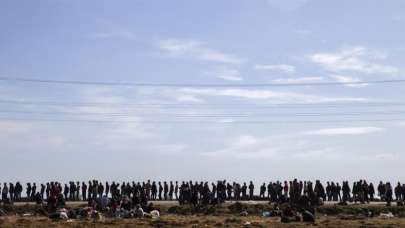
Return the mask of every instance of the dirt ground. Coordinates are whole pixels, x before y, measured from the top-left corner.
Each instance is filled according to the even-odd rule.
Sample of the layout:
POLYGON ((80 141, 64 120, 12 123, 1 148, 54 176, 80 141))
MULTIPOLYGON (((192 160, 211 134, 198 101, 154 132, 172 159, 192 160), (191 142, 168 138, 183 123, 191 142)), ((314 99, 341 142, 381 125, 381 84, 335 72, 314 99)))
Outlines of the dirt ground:
MULTIPOLYGON (((40 227, 78 228, 97 227, 115 227, 119 228, 134 227, 283 227, 291 228, 299 227, 342 227, 346 228, 357 227, 405 227, 405 207, 394 206, 390 207, 375 204, 339 206, 337 205, 325 205, 317 208, 317 218, 315 224, 310 224, 301 222, 281 223, 280 217, 261 217, 262 212, 270 210, 273 206, 266 204, 229 203, 219 206, 206 208, 197 212, 193 211, 191 206, 176 206, 164 204, 155 205, 161 212, 161 217, 157 219, 148 218, 138 219, 134 219, 104 218, 98 222, 91 219, 75 219, 64 221, 56 221, 49 219, 46 215, 42 214, 41 207, 33 205, 19 205, 2 209, 9 212, 4 216, 0 216, 0 228, 4 228, 19 227, 23 228, 40 227), (379 214, 390 212, 395 216, 392 218, 381 218, 379 214), (242 210, 247 211, 249 215, 244 217, 239 215, 242 210), (366 215, 370 213, 374 215, 371 217, 366 215), (23 215, 28 213, 31 215, 23 215)), ((82 207, 74 204, 69 207, 82 207)))
POLYGON ((10 228, 19 227, 24 228, 45 227, 72 228, 103 227, 107 228, 112 227, 118 228, 135 227, 280 227, 284 228, 307 227, 343 227, 347 228, 354 227, 405 227, 405 218, 384 219, 376 218, 359 219, 353 218, 340 218, 336 216, 323 216, 319 217, 315 224, 295 223, 282 224, 279 218, 267 218, 255 216, 249 216, 243 217, 231 215, 217 216, 206 215, 202 216, 190 215, 165 215, 156 220, 150 219, 105 219, 104 221, 80 220, 57 221, 53 221, 45 217, 31 217, 9 216, 0 218, 0 228, 10 228))

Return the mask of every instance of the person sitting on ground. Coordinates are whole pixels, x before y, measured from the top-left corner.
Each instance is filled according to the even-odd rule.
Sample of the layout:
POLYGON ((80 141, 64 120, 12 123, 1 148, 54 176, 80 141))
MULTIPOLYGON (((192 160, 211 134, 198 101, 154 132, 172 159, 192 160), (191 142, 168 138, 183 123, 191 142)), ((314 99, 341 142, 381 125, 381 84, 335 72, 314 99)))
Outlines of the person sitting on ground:
POLYGON ((121 204, 121 208, 127 210, 127 211, 131 210, 132 207, 131 202, 127 196, 125 196, 122 201, 121 204))
POLYGON ((156 210, 158 209, 155 209, 154 205, 152 205, 154 204, 150 202, 148 205, 149 206, 146 206, 144 211, 145 213, 149 213, 154 210, 156 210))
POLYGON ((37 205, 41 205, 43 202, 42 197, 40 193, 41 192, 37 192, 34 198, 35 201, 37 205))
POLYGON ((142 208, 138 203, 135 207, 134 216, 138 218, 143 218, 145 213, 144 212, 142 208))

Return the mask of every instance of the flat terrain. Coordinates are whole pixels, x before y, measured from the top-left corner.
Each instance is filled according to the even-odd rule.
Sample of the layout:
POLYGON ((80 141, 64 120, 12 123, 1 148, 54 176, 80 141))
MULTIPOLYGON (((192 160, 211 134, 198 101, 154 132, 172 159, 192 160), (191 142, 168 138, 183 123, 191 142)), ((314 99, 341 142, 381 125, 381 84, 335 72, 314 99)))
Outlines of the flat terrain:
POLYGON ((280 218, 267 218, 256 216, 251 216, 243 217, 232 215, 213 216, 209 215, 200 216, 194 215, 163 215, 160 219, 156 220, 150 219, 107 219, 103 221, 81 220, 57 221, 53 221, 45 217, 30 217, 30 218, 14 216, 8 216, 0 219, 0 227, 4 228, 19 227, 58 227, 62 228, 67 227, 77 228, 96 227, 180 227, 284 227, 288 228, 297 227, 380 227, 405 227, 405 218, 399 218, 387 219, 375 218, 367 219, 345 218, 343 219, 337 216, 320 216, 315 224, 297 223, 292 223, 284 224, 280 222, 280 218))
MULTIPOLYGON (((52 220, 45 216, 38 213, 38 207, 34 205, 17 205, 9 209, 8 215, 0 217, 0 228, 22 227, 58 227, 62 228, 67 227, 75 228, 100 227, 195 227, 288 227, 343 227, 347 228, 354 227, 405 227, 405 207, 399 207, 395 206, 389 207, 384 206, 379 203, 375 203, 366 205, 350 205, 346 206, 326 205, 322 206, 317 209, 317 218, 315 224, 310 224, 301 222, 281 223, 280 217, 261 217, 262 212, 270 210, 271 206, 262 202, 255 202, 236 204, 229 202, 220 206, 212 207, 207 210, 195 212, 188 206, 177 206, 175 202, 155 202, 155 206, 161 210, 161 217, 156 219, 149 218, 137 219, 106 218, 96 221, 92 219, 78 219, 59 221, 52 220), (379 214, 388 212, 392 212, 395 216, 391 218, 384 218, 379 214), (249 212, 249 216, 239 216, 239 210, 245 210, 249 212), (372 212, 373 216, 370 217, 365 214, 372 212), (28 212, 30 215, 23 215, 28 212)), ((84 204, 81 202, 70 202, 68 207, 74 207, 84 204)))

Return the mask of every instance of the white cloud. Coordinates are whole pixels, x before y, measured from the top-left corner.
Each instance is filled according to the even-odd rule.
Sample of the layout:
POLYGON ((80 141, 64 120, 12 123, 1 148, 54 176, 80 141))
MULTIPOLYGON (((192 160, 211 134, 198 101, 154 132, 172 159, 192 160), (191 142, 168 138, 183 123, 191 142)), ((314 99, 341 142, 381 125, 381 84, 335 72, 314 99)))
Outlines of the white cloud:
MULTIPOLYGON (((127 151, 137 147, 139 151, 147 152, 160 153, 168 152, 172 154, 183 151, 187 145, 174 142, 169 144, 164 142, 163 138, 162 128, 156 128, 145 123, 150 120, 149 118, 150 114, 157 115, 163 112, 159 106, 153 106, 153 109, 129 109, 121 104, 133 103, 135 101, 130 98, 130 94, 134 92, 130 89, 127 90, 123 89, 96 87, 85 87, 80 90, 80 98, 82 102, 95 103, 96 105, 88 107, 80 107, 76 110, 83 112, 102 113, 122 113, 125 115, 109 115, 100 117, 96 116, 90 119, 114 121, 114 123, 96 130, 86 135, 86 141, 99 148, 110 151, 127 151), (110 105, 103 105, 107 103, 110 105)), ((177 98, 189 101, 196 101, 191 95, 177 98)), ((138 92, 137 96, 142 92, 138 92)), ((160 119, 155 120, 159 121, 160 119)))
POLYGON ((59 136, 51 136, 46 139, 49 145, 51 145, 55 147, 60 147, 66 144, 67 141, 65 137, 59 136))
POLYGON ((22 122, 10 121, 2 120, 4 121, 0 121, 0 131, 14 134, 19 134, 26 133, 30 132, 33 126, 32 125, 32 124, 26 122, 22 122))
POLYGON ((198 103, 203 102, 203 100, 196 97, 196 96, 188 94, 179 94, 175 96, 176 100, 180 102, 194 102, 198 103))
POLYGON ((373 127, 343 127, 341 128, 332 128, 322 129, 311 131, 306 132, 303 134, 312 135, 356 135, 369 134, 383 131, 384 130, 383 128, 373 127))
POLYGON ((170 39, 166 40, 163 40, 159 42, 158 43, 158 47, 162 50, 168 52, 169 54, 177 56, 178 55, 183 55, 193 51, 200 48, 202 46, 201 42, 200 42, 193 40, 185 40, 170 39))
POLYGON ((230 159, 251 159, 255 160, 266 159, 278 160, 291 159, 298 159, 305 160, 336 158, 338 157, 332 148, 325 148, 319 144, 311 141, 298 139, 295 134, 288 134, 288 136, 284 135, 265 137, 259 137, 251 135, 240 135, 229 139, 225 141, 223 148, 209 152, 203 153, 201 155, 214 158, 223 157, 230 159))
POLYGON ((256 137, 249 135, 244 135, 240 136, 235 140, 234 145, 239 146, 248 146, 257 144, 259 141, 256 137))
POLYGON ((45 150, 60 148, 65 145, 67 141, 67 137, 62 134, 61 132, 57 131, 50 133, 51 129, 47 123, 43 122, 39 123, 34 121, 26 120, 27 121, 13 120, 8 120, 6 121, 0 121, 0 142, 4 147, 12 151, 13 149, 19 151, 23 152, 31 150, 35 150, 35 148, 42 148, 41 150, 47 149, 45 150))
POLYGON ((325 79, 322 77, 301 77, 299 78, 281 78, 272 80, 273 82, 280 83, 300 83, 313 82, 317 82, 322 81, 325 79))
POLYGON ((190 103, 202 103, 206 101, 194 94, 189 93, 185 93, 178 89, 164 88, 159 88, 158 90, 151 88, 144 88, 139 91, 138 92, 139 96, 142 96, 148 99, 143 99, 143 103, 146 104, 156 103, 156 104, 168 102, 167 103, 179 102, 190 103))
POLYGON ((205 156, 212 157, 231 156, 232 158, 241 159, 255 159, 270 158, 274 156, 280 150, 274 146, 269 146, 270 142, 271 143, 269 139, 260 138, 250 135, 241 135, 228 141, 223 149, 218 150, 210 152, 205 153, 201 154, 205 156))
POLYGON ((225 80, 232 81, 241 81, 244 79, 240 76, 240 72, 238 70, 232 69, 223 69, 218 72, 217 77, 225 80))
POLYGON ((117 32, 119 31, 114 31, 112 32, 99 32, 91 34, 90 37, 94 39, 103 39, 118 38, 131 39, 135 39, 136 37, 134 33, 127 31, 123 31, 117 32))
POLYGON ((394 21, 397 22, 404 22, 405 21, 405 17, 401 14, 402 15, 394 15, 390 18, 394 21))
POLYGON ((239 98, 278 103, 296 102, 309 103, 315 103, 338 102, 366 102, 370 99, 359 97, 332 97, 312 95, 299 93, 287 92, 282 92, 269 90, 243 89, 203 89, 189 88, 185 88, 178 91, 185 94, 189 94, 203 96, 219 96, 239 98))
POLYGON ((195 58, 202 60, 221 63, 230 64, 240 64, 243 60, 235 55, 229 54, 207 47, 201 42, 194 40, 167 39, 166 40, 162 40, 158 42, 158 48, 162 51, 170 55, 175 56, 183 56, 195 58))
POLYGON ((293 31, 299 36, 302 37, 307 37, 312 34, 312 31, 311 30, 303 29, 297 29, 293 31))
POLYGON ((225 123, 233 123, 235 120, 231 118, 226 118, 221 120, 218 122, 225 123))
POLYGON ((271 71, 284 73, 287 74, 294 74, 296 71, 295 67, 291 65, 286 64, 270 65, 261 65, 259 64, 254 66, 254 69, 259 70, 267 70, 271 71))
POLYGON ((381 159, 392 160, 397 158, 397 155, 392 153, 379 153, 381 154, 376 154, 375 157, 377 159, 381 159))
POLYGON ((316 53, 309 56, 309 59, 313 62, 318 64, 325 69, 329 71, 336 72, 355 72, 369 74, 385 74, 392 75, 398 73, 399 69, 393 66, 376 63, 374 61, 386 59, 386 55, 382 53, 368 49, 364 47, 353 47, 349 48, 343 49, 338 52, 334 53, 316 53))
POLYGON ((293 158, 295 158, 307 160, 307 159, 311 160, 315 159, 316 160, 324 159, 339 158, 341 155, 339 153, 335 153, 335 149, 331 148, 325 148, 323 149, 318 149, 310 150, 302 152, 298 152, 298 153, 292 155, 293 158))
POLYGON ((201 59, 204 60, 215 62, 225 63, 232 64, 238 64, 242 62, 242 60, 235 56, 228 54, 212 49, 204 48, 206 49, 199 50, 201 51, 200 56, 201 59))
MULTIPOLYGON (((363 81, 358 78, 348 76, 336 75, 335 75, 331 77, 333 78, 337 81, 343 83, 353 83, 360 82, 363 81)), ((369 85, 366 83, 363 83, 359 84, 346 84, 344 85, 348 87, 361 88, 366 87, 369 85)))
POLYGON ((188 144, 160 144, 158 145, 152 145, 148 148, 152 151, 163 154, 176 154, 181 153, 188 149, 190 149, 188 144))
POLYGON ((268 4, 282 11, 291 12, 297 10, 303 6, 308 2, 311 0, 295 0, 289 1, 271 0, 266 0, 268 4))

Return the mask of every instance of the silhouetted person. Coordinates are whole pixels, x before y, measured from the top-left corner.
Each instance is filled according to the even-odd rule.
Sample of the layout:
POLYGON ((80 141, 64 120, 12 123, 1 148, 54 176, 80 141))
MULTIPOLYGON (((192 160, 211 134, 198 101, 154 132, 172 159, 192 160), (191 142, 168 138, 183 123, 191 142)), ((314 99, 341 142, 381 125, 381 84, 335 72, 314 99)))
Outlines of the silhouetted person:
POLYGON ((66 184, 65 183, 63 192, 65 199, 68 199, 69 190, 69 186, 66 184))
POLYGON ((86 201, 87 199, 87 184, 86 186, 85 182, 82 182, 81 190, 82 192, 82 197, 83 201, 86 201))
POLYGON ((27 200, 29 200, 30 202, 31 198, 31 189, 32 191, 31 183, 27 183, 26 192, 27 200))
POLYGON ((171 181, 170 180, 169 191, 169 199, 172 200, 173 200, 174 188, 173 182, 171 181))
POLYGON ((250 181, 249 188, 249 199, 252 200, 253 200, 254 194, 254 185, 252 181, 250 181))
POLYGON ((374 201, 374 197, 375 191, 374 187, 372 183, 370 183, 368 187, 368 189, 369 197, 371 201, 374 201))
POLYGON ((387 182, 385 186, 385 195, 387 206, 390 206, 391 205, 392 197, 393 193, 391 184, 389 183, 391 182, 387 182))
POLYGON ((8 202, 8 195, 9 189, 6 182, 5 184, 4 182, 2 192, 2 199, 3 203, 6 202, 8 202))
POLYGON ((106 182, 105 185, 105 194, 108 198, 108 196, 110 192, 110 186, 108 182, 106 182))
POLYGON ((167 198, 168 194, 168 192, 169 188, 166 181, 164 181, 164 200, 165 200, 169 199, 167 198))
POLYGON ((263 183, 260 188, 260 191, 259 198, 264 199, 265 197, 266 188, 266 184, 264 183, 263 183))
POLYGON ((162 182, 158 182, 159 190, 158 188, 159 192, 159 200, 162 200, 162 197, 163 187, 161 183, 162 182))
POLYGON ((44 199, 45 189, 45 185, 42 183, 41 182, 40 194, 42 201, 44 199))
POLYGON ((175 182, 175 187, 174 191, 176 199, 177 201, 178 197, 178 192, 179 190, 178 181, 175 182))
POLYGON ((350 198, 350 187, 348 182, 346 181, 344 181, 342 187, 343 196, 342 201, 345 202, 352 200, 350 198))

